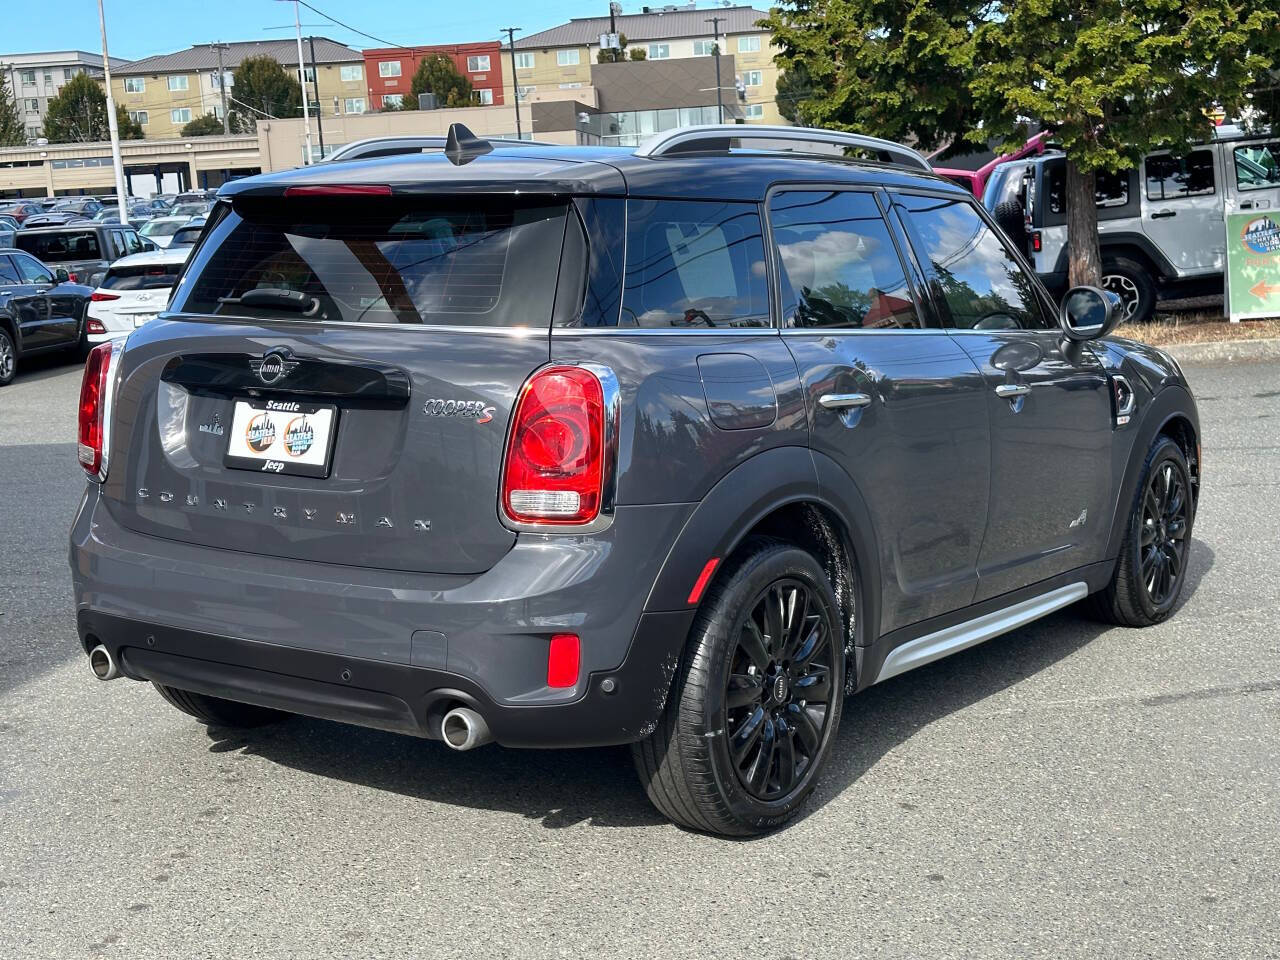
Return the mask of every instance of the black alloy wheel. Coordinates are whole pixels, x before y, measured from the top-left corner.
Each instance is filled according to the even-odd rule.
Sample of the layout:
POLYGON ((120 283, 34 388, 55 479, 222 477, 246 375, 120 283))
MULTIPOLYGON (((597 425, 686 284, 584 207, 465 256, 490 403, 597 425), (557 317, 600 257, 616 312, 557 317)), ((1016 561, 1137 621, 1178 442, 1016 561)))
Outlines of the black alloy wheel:
POLYGON ((1141 578, 1151 604, 1159 609, 1176 594, 1185 566, 1189 525, 1189 491, 1184 475, 1172 461, 1165 461, 1148 478, 1142 505, 1139 548, 1141 578))
POLYGON ((742 787, 756 799, 770 801, 781 799, 793 790, 818 757, 831 716, 833 643, 825 620, 818 612, 807 584, 795 579, 783 579, 770 584, 758 597, 740 629, 727 680, 724 711, 731 761, 742 787))

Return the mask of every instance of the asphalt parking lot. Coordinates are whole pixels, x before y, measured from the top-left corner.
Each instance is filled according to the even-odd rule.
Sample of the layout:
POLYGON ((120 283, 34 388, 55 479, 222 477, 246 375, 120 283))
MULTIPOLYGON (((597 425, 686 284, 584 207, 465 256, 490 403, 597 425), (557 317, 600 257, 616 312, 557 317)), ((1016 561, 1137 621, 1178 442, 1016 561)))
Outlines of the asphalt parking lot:
POLYGON ((1186 600, 1173 620, 1146 632, 1104 628, 1070 611, 872 689, 847 704, 836 761, 805 817, 783 833, 739 843, 687 833, 666 823, 648 805, 624 749, 524 753, 493 747, 455 755, 439 744, 301 718, 247 734, 207 729, 169 707, 146 684, 94 682, 74 636, 65 536, 83 484, 73 445, 79 370, 72 364, 42 363, 0 393, 0 955, 10 958, 137 957, 1079 957, 1260 958, 1280 956, 1280 462, 1280 364, 1187 367, 1204 421, 1205 481, 1186 600))

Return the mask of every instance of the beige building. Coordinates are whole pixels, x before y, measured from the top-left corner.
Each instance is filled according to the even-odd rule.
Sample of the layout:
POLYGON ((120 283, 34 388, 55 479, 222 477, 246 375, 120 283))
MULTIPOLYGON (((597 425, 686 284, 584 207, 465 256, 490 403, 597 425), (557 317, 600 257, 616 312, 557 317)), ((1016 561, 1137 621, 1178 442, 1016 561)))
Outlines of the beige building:
MULTIPOLYGON (((770 33, 755 24, 768 13, 746 6, 694 9, 688 7, 655 9, 648 13, 616 16, 613 21, 617 33, 626 37, 628 50, 644 49, 646 62, 712 57, 718 31, 722 70, 720 83, 726 122, 741 117, 749 123, 784 123, 776 104, 778 69, 772 59, 777 52, 770 33)), ((551 91, 584 90, 592 85, 592 66, 596 64, 602 35, 610 34, 610 17, 579 18, 515 41, 515 80, 522 100, 538 101, 551 91)), ((656 130, 642 118, 645 133, 656 130)))
MULTIPOLYGON (((147 139, 178 138, 185 123, 207 114, 222 118, 222 94, 219 78, 219 53, 227 86, 228 107, 234 104, 233 72, 245 58, 269 55, 287 69, 298 71, 297 40, 268 40, 261 41, 198 45, 176 53, 149 57, 112 70, 113 97, 141 125, 147 139)), ((311 43, 304 37, 305 93, 314 110, 316 99, 313 83, 312 46, 318 79, 320 120, 367 112, 369 100, 362 53, 326 38, 316 37, 311 43)))

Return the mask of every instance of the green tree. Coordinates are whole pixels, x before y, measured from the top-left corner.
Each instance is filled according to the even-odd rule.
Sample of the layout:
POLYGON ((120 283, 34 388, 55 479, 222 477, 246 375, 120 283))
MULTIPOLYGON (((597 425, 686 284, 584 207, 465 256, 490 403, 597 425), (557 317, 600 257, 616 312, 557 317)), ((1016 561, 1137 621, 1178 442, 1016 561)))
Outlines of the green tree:
POLYGON ((788 77, 791 119, 800 124, 861 132, 916 144, 925 150, 946 145, 976 124, 967 87, 972 74, 973 32, 993 5, 976 0, 793 0, 760 21, 761 26, 772 31, 779 51, 774 60, 788 77))
POLYGON ((223 131, 223 123, 212 113, 207 113, 193 119, 183 127, 180 133, 181 137, 196 137, 214 135, 221 135, 223 131))
POLYGON ((23 146, 26 141, 26 132, 17 104, 9 88, 7 72, 0 72, 0 146, 23 146))
POLYGON ((643 47, 639 47, 629 50, 629 59, 633 61, 643 61, 647 59, 647 49, 643 47))
MULTIPOLYGON (((105 92, 99 82, 86 73, 76 75, 62 87, 58 94, 49 100, 44 125, 44 135, 51 143, 97 142, 109 139, 105 92)), ((118 133, 121 139, 143 139, 144 133, 140 125, 130 119, 123 107, 116 107, 118 133)))
POLYGON ((472 104, 472 86, 469 80, 458 71, 451 59, 440 54, 426 58, 422 61, 411 79, 410 92, 403 104, 403 109, 416 109, 419 95, 427 92, 434 93, 441 107, 464 107, 472 104))
POLYGON ((297 77, 270 56, 247 57, 234 72, 232 86, 228 94, 229 117, 232 131, 238 133, 254 133, 258 119, 298 117, 302 115, 302 91, 297 77))
POLYGON ((784 118, 793 123, 801 123, 799 115, 799 104, 813 96, 813 85, 804 62, 798 62, 779 74, 776 89, 776 100, 779 111, 784 118))
POLYGON ((983 25, 974 35, 975 69, 970 88, 986 124, 981 136, 1004 136, 1012 146, 1026 140, 1026 117, 1050 127, 1066 152, 1070 283, 1098 285, 1101 274, 1095 199, 1096 172, 1131 169, 1146 152, 1166 146, 1178 151, 1212 133, 1205 111, 1217 105, 1232 117, 1248 106, 1250 91, 1273 83, 1269 71, 1280 44, 1277 4, 1237 0, 1097 0, 1018 0, 1001 4, 1001 20, 983 25))

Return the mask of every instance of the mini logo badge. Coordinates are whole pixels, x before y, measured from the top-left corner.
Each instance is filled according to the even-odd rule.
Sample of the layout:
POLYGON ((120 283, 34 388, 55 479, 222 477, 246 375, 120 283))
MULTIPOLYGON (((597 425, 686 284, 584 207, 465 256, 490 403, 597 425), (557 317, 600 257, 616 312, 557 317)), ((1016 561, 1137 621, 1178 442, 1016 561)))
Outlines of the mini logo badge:
POLYGON ((315 439, 315 431, 306 415, 302 415, 291 420, 286 427, 284 438, 284 446, 287 454, 292 457, 299 457, 305 454, 313 446, 315 439))
POLYGON ((269 414, 261 413, 251 419, 245 430, 245 440, 248 447, 255 452, 260 453, 264 452, 272 446, 276 439, 276 431, 274 421, 269 414))
POLYGON ((261 359, 253 359, 249 361, 250 367, 264 385, 272 385, 286 378, 298 366, 298 362, 289 358, 288 351, 282 348, 278 348, 267 352, 261 359))

